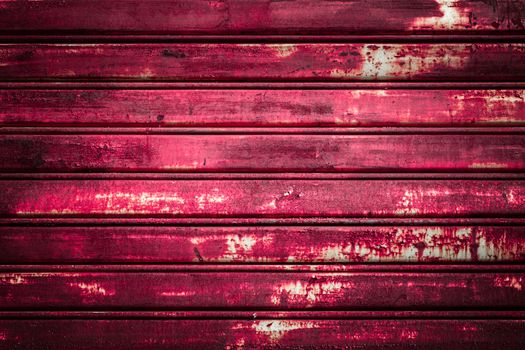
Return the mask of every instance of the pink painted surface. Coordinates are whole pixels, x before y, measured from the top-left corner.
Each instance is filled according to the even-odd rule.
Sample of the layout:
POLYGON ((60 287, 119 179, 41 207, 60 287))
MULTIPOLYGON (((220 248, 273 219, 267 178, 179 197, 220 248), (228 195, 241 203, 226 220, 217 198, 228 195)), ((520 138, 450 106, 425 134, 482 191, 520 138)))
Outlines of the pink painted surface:
POLYGON ((349 2, 333 0, 319 2, 315 0, 285 1, 261 0, 233 0, 203 1, 181 0, 176 1, 162 0, 149 1, 131 0, 122 0, 111 2, 100 0, 83 1, 65 0, 47 0, 32 2, 4 0, 0 9, 0 30, 7 33, 40 34, 89 34, 112 33, 159 34, 255 34, 259 35, 286 34, 364 34, 461 33, 523 33, 525 5, 521 0, 508 1, 488 0, 475 1, 461 0, 380 0, 373 1, 359 0, 349 2))
POLYGON ((444 135, 217 135, 114 135, 110 137, 104 135, 0 135, 0 170, 18 172, 40 171, 45 172, 111 171, 168 172, 358 172, 368 171, 389 172, 423 171, 452 172, 457 171, 470 172, 519 171, 525 169, 525 135, 501 135, 496 138, 492 135, 444 135))
POLYGON ((459 43, 441 44, 417 43, 397 44, 336 44, 332 43, 306 44, 182 44, 0 44, 0 80, 29 81, 39 80, 50 81, 100 80, 105 81, 264 81, 455 81, 519 81, 525 78, 525 62, 522 58, 525 53, 525 44, 478 43, 474 44, 459 43))
POLYGON ((160 0, 144 1, 0 0, 0 349, 329 349, 525 349, 525 177, 525 54, 524 1, 470 0, 281 1, 265 0, 176 1, 160 0))
POLYGON ((104 180, 6 180, 0 182, 0 191, 4 194, 0 201, 0 215, 11 217, 33 217, 44 216, 67 217, 108 216, 221 217, 426 217, 440 217, 519 216, 525 214, 525 181, 435 180, 431 181, 407 180, 183 180, 178 181, 104 180))
POLYGON ((308 273, 288 272, 257 272, 255 266, 251 272, 158 272, 136 273, 63 272, 5 273, 0 274, 0 283, 2 290, 0 297, 0 306, 4 309, 30 308, 47 310, 68 309, 72 310, 85 309, 95 310, 112 308, 125 309, 197 309, 202 310, 236 308, 245 309, 301 310, 307 308, 330 310, 405 309, 498 308, 522 308, 525 302, 523 285, 525 274, 516 272, 496 273, 398 273, 370 273, 312 272, 308 273))
POLYGON ((0 124, 14 126, 103 126, 224 127, 314 127, 322 126, 339 127, 412 127, 435 126, 450 127, 485 126, 500 127, 525 125, 525 91, 521 89, 507 90, 349 90, 320 89, 314 90, 299 89, 275 90, 267 89, 245 90, 204 89, 184 90, 91 90, 42 90, 30 89, 26 90, 0 90, 0 124))
POLYGON ((43 227, 27 227, 5 226, 0 237, 0 262, 5 263, 180 263, 329 263, 436 262, 519 262, 525 260, 525 228, 520 226, 428 226, 254 226, 235 227, 219 226, 210 227, 202 226, 177 227, 155 226, 144 227, 140 226, 118 227, 96 226, 73 227, 67 226, 43 227))
POLYGON ((214 348, 257 348, 262 344, 269 349, 292 348, 305 348, 305 342, 309 347, 326 348, 342 348, 350 346, 371 349, 404 349, 408 346, 424 349, 444 349, 460 345, 466 349, 496 349, 503 345, 506 349, 519 350, 523 348, 522 334, 525 329, 525 323, 521 320, 349 320, 342 319, 330 320, 276 320, 272 319, 256 320, 150 320, 133 319, 125 320, 106 319, 98 320, 37 320, 5 320, 0 323, 5 346, 17 348, 22 338, 26 347, 34 345, 45 344, 55 349, 69 349, 73 347, 80 349, 106 348, 121 349, 165 349, 182 348, 191 349, 214 348))

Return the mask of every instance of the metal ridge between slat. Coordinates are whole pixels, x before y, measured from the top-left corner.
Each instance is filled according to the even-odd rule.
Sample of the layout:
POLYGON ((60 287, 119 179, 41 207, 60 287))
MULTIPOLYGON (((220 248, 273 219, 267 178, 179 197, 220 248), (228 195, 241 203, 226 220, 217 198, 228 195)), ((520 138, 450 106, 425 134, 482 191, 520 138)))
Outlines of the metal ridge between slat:
POLYGON ((380 35, 356 34, 350 35, 346 34, 302 35, 281 35, 277 34, 271 35, 244 34, 238 35, 212 35, 208 34, 194 35, 158 34, 84 34, 22 33, 18 34, 0 33, 0 43, 148 43, 152 42, 159 43, 201 43, 205 42, 220 43, 327 43, 365 42, 376 43, 402 43, 406 42, 427 43, 519 43, 525 41, 525 35, 522 30, 503 34, 452 34, 448 33, 438 34, 388 34, 380 35))
POLYGON ((19 273, 39 273, 86 272, 122 273, 136 273, 140 272, 151 273, 182 273, 191 272, 214 273, 218 272, 269 273, 312 273, 316 274, 323 273, 368 273, 373 272, 396 273, 464 273, 525 272, 525 264, 491 263, 438 264, 390 263, 371 263, 367 264, 339 263, 331 263, 313 264, 309 263, 297 264, 280 264, 270 263, 266 264, 256 263, 217 263, 213 264, 205 263, 190 264, 186 263, 174 263, 160 264, 156 263, 146 264, 121 264, 117 263, 111 264, 0 264, 0 272, 19 273))
POLYGON ((77 218, 35 217, 33 218, 0 218, 0 225, 11 226, 36 226, 40 225, 49 226, 67 226, 90 225, 113 226, 142 226, 146 225, 171 226, 252 226, 260 225, 265 226, 376 226, 399 225, 408 226, 431 225, 449 226, 466 225, 476 225, 499 226, 513 225, 520 226, 525 225, 525 218, 503 218, 499 217, 487 218, 398 218, 330 218, 322 217, 300 218, 241 218, 237 217, 227 218, 109 218, 77 218))
POLYGON ((133 81, 56 81, 0 81, 0 89, 91 89, 95 90, 102 89, 149 89, 153 90, 166 89, 236 89, 272 89, 276 90, 287 89, 370 89, 440 89, 444 90, 449 89, 525 89, 525 82, 518 81, 514 82, 497 81, 469 82, 453 81, 449 82, 439 81, 430 81, 412 82, 408 81, 372 82, 280 82, 230 81, 226 82, 170 81, 153 81, 147 82, 133 81))
POLYGON ((385 180, 389 179, 400 180, 468 180, 472 179, 489 180, 525 180, 525 172, 507 172, 502 169, 487 169, 486 172, 382 172, 373 173, 367 172, 343 172, 339 173, 317 172, 304 173, 300 172, 289 172, 285 173, 275 172, 268 172, 264 173, 258 172, 240 173, 218 172, 182 172, 178 173, 160 172, 76 172, 66 173, 62 172, 8 173, 0 173, 0 180, 82 180, 246 180, 352 180, 359 179, 366 180, 385 180))
POLYGON ((270 311, 253 309, 255 310, 227 311, 178 311, 174 310, 152 311, 148 310, 138 311, 57 311, 53 310, 37 311, 0 311, 0 319, 153 319, 242 319, 246 320, 267 319, 521 319, 525 318, 525 310, 441 310, 429 311, 425 310, 417 311, 390 311, 378 310, 356 311, 270 311))
POLYGON ((426 134, 452 135, 465 134, 517 134, 521 135, 525 134, 525 127, 519 125, 498 127, 491 126, 477 127, 435 127, 431 126, 419 127, 415 126, 405 127, 386 126, 356 127, 281 127, 175 127, 155 126, 143 127, 145 126, 129 127, 113 126, 107 127, 93 126, 89 127, 59 126, 6 126, 0 126, 0 134, 25 134, 66 135, 87 134, 91 135, 108 134, 120 134, 125 135, 134 134, 162 135, 169 134, 196 135, 284 135, 319 135, 403 135, 426 134))

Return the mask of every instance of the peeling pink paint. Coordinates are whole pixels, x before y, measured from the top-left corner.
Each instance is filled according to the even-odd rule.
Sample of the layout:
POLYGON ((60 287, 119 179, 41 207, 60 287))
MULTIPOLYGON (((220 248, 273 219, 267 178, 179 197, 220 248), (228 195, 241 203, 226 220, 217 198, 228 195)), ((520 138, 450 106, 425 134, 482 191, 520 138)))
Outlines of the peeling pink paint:
POLYGON ((72 287, 76 287, 81 289, 83 295, 88 296, 95 296, 99 295, 104 296, 111 296, 115 295, 115 291, 106 289, 99 284, 97 283, 84 283, 80 282, 82 283, 72 283, 68 284, 72 287))
MULTIPOLYGON (((390 90, 380 89, 367 90, 359 89, 343 90, 327 89, 289 90, 254 89, 218 90, 214 89, 146 90, 116 90, 112 89, 80 90, 5 89, 0 91, 0 99, 3 108, 0 112, 0 123, 13 126, 19 125, 54 126, 126 126, 233 127, 246 127, 247 133, 250 127, 301 126, 313 127, 318 126, 456 126, 525 126, 525 92, 521 89, 438 90, 434 89, 417 90, 399 89, 390 90)), ((192 170, 202 165, 202 159, 175 164, 170 158, 167 170, 192 170)))
MULTIPOLYGON (((332 282, 312 283, 304 284, 304 282, 298 281, 276 286, 275 291, 272 295, 271 298, 272 303, 279 306, 284 297, 287 303, 293 303, 297 302, 301 303, 305 302, 313 304, 318 301, 319 295, 328 296, 333 295, 337 296, 343 288, 352 288, 355 286, 351 283, 332 282)), ((315 280, 315 275, 311 278, 315 280)))
POLYGON ((525 257, 525 240, 524 229, 519 226, 422 226, 331 227, 327 226, 309 227, 280 226, 276 227, 250 226, 246 227, 140 227, 45 228, 6 228, 0 236, 0 259, 7 262, 28 261, 49 263, 62 261, 93 262, 99 259, 110 262, 196 262, 200 263, 233 262, 285 263, 318 262, 457 262, 521 262, 525 257))
POLYGON ((525 330, 524 291, 525 231, 525 89, 524 0, 351 0, 249 0, 0 1, 0 251, 0 348, 99 349, 351 349, 464 348, 523 350, 525 330))
POLYGON ((371 32, 378 34, 389 34, 393 33, 412 34, 416 29, 421 33, 453 34, 466 32, 472 34, 489 33, 494 34, 519 32, 523 27, 522 19, 523 5, 519 0, 510 2, 498 1, 421 0, 414 3, 406 0, 344 2, 332 0, 320 2, 313 0, 282 2, 262 0, 248 1, 236 0, 195 2, 188 0, 181 0, 175 4, 168 0, 143 3, 137 0, 122 0, 117 3, 93 4, 67 0, 61 2, 47 1, 37 6, 30 6, 22 1, 1 1, 0 30, 8 32, 21 32, 27 34, 51 32, 62 34, 81 29, 83 34, 109 34, 113 33, 136 34, 153 33, 179 35, 227 35, 250 34, 263 38, 269 35, 313 35, 348 34, 361 35, 371 32))
MULTIPOLYGON (((200 44, 195 43, 155 44, 102 44, 94 46, 87 44, 72 44, 66 47, 59 44, 4 45, 0 47, 0 64, 4 79, 15 79, 29 81, 42 79, 53 80, 69 80, 88 79, 96 81, 115 80, 129 80, 140 82, 160 80, 207 82, 265 81, 269 82, 284 81, 298 82, 311 81, 401 81, 405 80, 426 81, 518 81, 524 78, 525 64, 520 58, 525 53, 525 45, 518 43, 501 44, 497 43, 442 43, 368 44, 364 43, 342 44, 337 43, 295 44, 291 52, 289 44, 218 44, 214 43, 200 44), (15 57, 26 58, 22 66, 15 57)), ((174 165, 188 166, 187 162, 174 165)))
POLYGON ((270 343, 276 343, 288 333, 297 330, 301 330, 318 328, 316 324, 312 322, 303 321, 281 320, 272 320, 268 321, 255 321, 252 326, 256 333, 256 334, 263 335, 269 339, 270 343))

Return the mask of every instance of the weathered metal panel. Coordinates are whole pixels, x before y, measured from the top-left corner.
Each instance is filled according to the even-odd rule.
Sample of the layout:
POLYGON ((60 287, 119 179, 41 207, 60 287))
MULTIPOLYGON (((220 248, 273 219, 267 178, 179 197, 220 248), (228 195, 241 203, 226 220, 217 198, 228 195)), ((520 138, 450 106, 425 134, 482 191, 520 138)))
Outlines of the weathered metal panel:
POLYGON ((525 171, 525 136, 503 134, 496 137, 492 135, 327 135, 121 135, 115 134, 110 137, 106 135, 0 135, 0 170, 24 172, 38 171, 47 172, 111 171, 140 172, 154 171, 175 172, 340 172, 381 171, 387 172, 456 171, 525 171))
POLYGON ((133 272, 120 273, 100 272, 62 272, 0 273, 0 308, 5 309, 29 308, 45 310, 64 309, 69 310, 88 309, 92 310, 113 308, 124 309, 228 309, 299 310, 307 308, 332 310, 405 309, 504 308, 522 308, 525 304, 524 273, 513 272, 497 273, 428 273, 398 272, 394 273, 294 272, 258 272, 255 267, 252 272, 149 272, 145 273, 133 272))
POLYGON ((524 1, 467 0, 283 1, 261 0, 0 1, 0 349, 257 349, 408 349, 525 349, 525 177, 525 55, 524 1))
POLYGON ((203 1, 181 0, 174 1, 164 0, 145 1, 133 0, 106 1, 102 0, 89 1, 59 0, 23 1, 3 0, 0 9, 0 30, 7 33, 40 34, 96 34, 105 33, 122 34, 126 33, 149 34, 254 34, 262 35, 281 34, 380 34, 397 33, 402 34, 421 33, 523 33, 525 4, 520 0, 509 1, 487 0, 474 1, 464 0, 365 0, 343 1, 336 0, 322 1, 311 0, 289 1, 261 0, 225 0, 203 1))
POLYGON ((464 349, 498 349, 523 350, 523 340, 522 335, 525 330, 525 322, 521 320, 381 320, 285 320, 275 319, 253 320, 162 320, 140 319, 118 320, 113 319, 93 320, 38 320, 6 320, 0 321, 1 334, 6 348, 16 349, 46 346, 58 350, 75 348, 81 350, 105 349, 109 348, 127 350, 184 348, 185 349, 254 349, 262 347, 269 349, 309 349, 313 348, 360 349, 404 349, 412 347, 420 349, 448 349, 459 346, 464 349))
POLYGON ((119 216, 123 217, 146 216, 185 217, 389 217, 471 217, 486 216, 490 217, 521 216, 525 213, 525 181, 511 180, 502 181, 490 180, 273 180, 182 180, 178 181, 104 180, 0 180, 0 215, 11 217, 50 217, 119 216))
POLYGON ((394 90, 376 89, 359 90, 311 89, 284 89, 276 90, 260 89, 243 89, 227 90, 222 89, 144 90, 117 90, 113 89, 59 90, 55 89, 43 90, 0 90, 0 124, 12 126, 67 126, 138 127, 143 126, 160 127, 377 127, 471 127, 490 126, 494 127, 525 126, 525 91, 521 89, 481 90, 434 89, 430 90, 398 89, 394 90))
POLYGON ((361 43, 345 44, 190 44, 0 44, 0 80, 30 81, 35 80, 66 80, 189 81, 404 81, 523 81, 525 77, 525 43, 461 43, 431 44, 427 43, 387 44, 365 44, 361 43))
POLYGON ((216 226, 212 227, 200 226, 172 227, 160 226, 139 226, 121 227, 95 226, 73 227, 68 226, 46 227, 27 227, 5 226, 0 229, 0 262, 5 263, 207 263, 321 263, 442 262, 520 262, 525 260, 525 226, 301 226, 250 226, 238 227, 216 226))

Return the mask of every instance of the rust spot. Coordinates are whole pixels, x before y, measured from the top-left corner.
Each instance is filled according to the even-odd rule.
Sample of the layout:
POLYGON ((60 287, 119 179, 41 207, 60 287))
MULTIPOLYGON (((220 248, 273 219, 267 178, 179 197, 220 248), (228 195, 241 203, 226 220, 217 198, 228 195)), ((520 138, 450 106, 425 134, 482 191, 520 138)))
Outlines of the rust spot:
POLYGON ((503 25, 507 29, 516 28, 521 29, 525 29, 523 21, 522 15, 525 11, 525 1, 521 0, 508 0, 504 1, 498 0, 479 0, 482 2, 490 6, 497 17, 495 21, 492 22, 492 26, 496 29, 500 28, 503 25))
POLYGON ((162 56, 167 57, 181 58, 185 58, 186 56, 187 55, 183 52, 179 50, 165 49, 162 52, 162 56))
POLYGON ((194 247, 194 251, 195 255, 199 261, 199 262, 203 262, 204 260, 199 251, 197 247, 194 247))
POLYGON ((14 57, 16 61, 27 61, 33 58, 34 54, 34 52, 30 50, 26 51, 25 51, 19 54, 18 54, 14 57))

